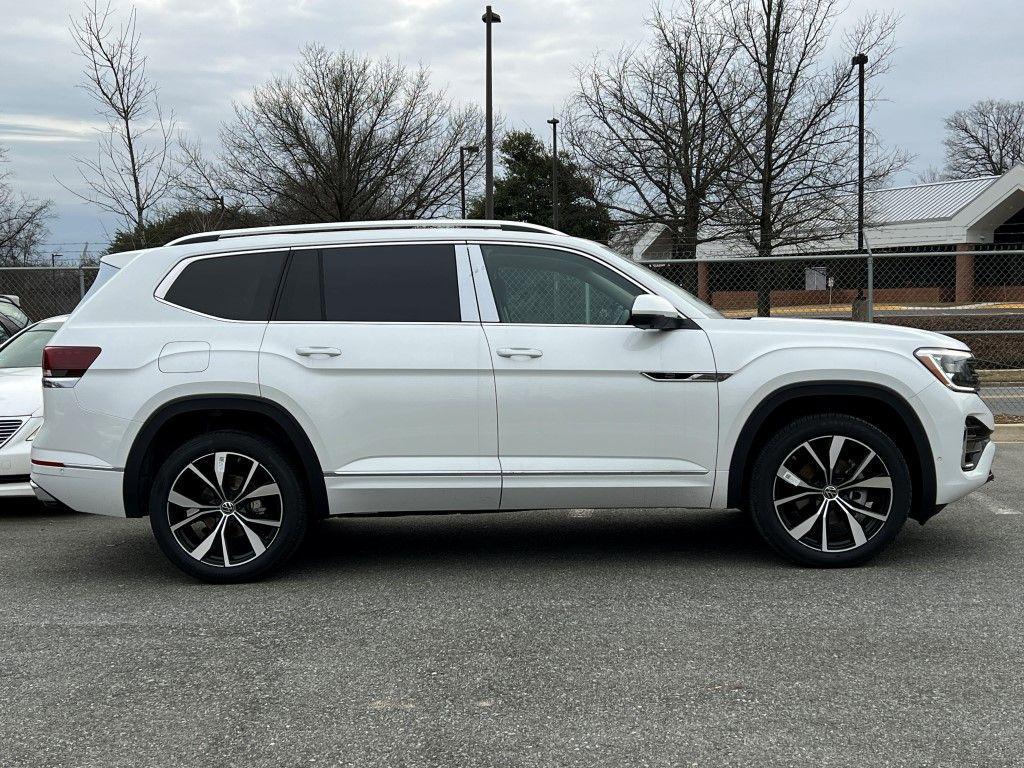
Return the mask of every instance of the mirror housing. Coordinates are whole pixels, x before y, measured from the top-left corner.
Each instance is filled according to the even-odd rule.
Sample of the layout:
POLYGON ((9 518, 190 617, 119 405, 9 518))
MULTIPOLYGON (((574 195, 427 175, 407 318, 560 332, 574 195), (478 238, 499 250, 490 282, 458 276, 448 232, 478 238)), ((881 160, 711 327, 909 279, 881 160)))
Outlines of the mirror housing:
POLYGON ((638 328, 646 330, 671 330, 683 327, 684 319, 677 309, 666 299, 660 296, 651 294, 641 294, 635 298, 630 314, 629 323, 638 328))

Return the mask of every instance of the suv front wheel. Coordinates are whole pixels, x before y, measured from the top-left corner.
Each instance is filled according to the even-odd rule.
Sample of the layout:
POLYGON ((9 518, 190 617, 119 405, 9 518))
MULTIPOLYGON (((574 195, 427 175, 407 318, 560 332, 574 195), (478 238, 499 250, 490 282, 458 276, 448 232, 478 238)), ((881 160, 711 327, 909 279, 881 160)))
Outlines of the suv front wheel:
POLYGON ((172 562, 189 575, 211 582, 236 582, 257 579, 283 564, 297 549, 307 531, 307 495, 294 467, 272 441, 242 432, 218 431, 190 439, 169 456, 159 468, 150 493, 149 515, 153 532, 161 549, 172 562))
POLYGON ((911 506, 912 485, 908 465, 901 450, 890 437, 869 422, 843 414, 822 414, 803 417, 778 432, 761 450, 752 472, 751 505, 754 521, 764 538, 781 554, 801 564, 828 567, 856 565, 876 555, 896 536, 906 520, 911 506))

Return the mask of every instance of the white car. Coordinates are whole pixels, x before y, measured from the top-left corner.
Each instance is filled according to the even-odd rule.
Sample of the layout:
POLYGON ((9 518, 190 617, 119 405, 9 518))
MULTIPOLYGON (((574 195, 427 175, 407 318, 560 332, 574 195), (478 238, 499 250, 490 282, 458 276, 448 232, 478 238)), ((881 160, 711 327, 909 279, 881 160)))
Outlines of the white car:
POLYGON ((64 321, 65 317, 55 317, 29 326, 14 336, 0 347, 0 498, 33 497, 33 491, 29 483, 31 443, 42 424, 43 402, 41 379, 42 350, 64 321))
POLYGON ((43 493, 85 513, 149 518, 157 540, 170 561, 207 581, 238 581, 262 575, 294 553, 312 518, 329 515, 602 507, 747 508, 765 539, 785 556, 804 564, 828 566, 862 563, 891 541, 908 517, 923 520, 991 479, 993 416, 980 398, 970 351, 956 339, 912 329, 849 322, 784 319, 727 319, 680 288, 600 245, 532 225, 484 221, 422 221, 298 226, 208 233, 104 261, 106 279, 80 304, 43 354, 46 420, 32 448, 32 479, 43 493))

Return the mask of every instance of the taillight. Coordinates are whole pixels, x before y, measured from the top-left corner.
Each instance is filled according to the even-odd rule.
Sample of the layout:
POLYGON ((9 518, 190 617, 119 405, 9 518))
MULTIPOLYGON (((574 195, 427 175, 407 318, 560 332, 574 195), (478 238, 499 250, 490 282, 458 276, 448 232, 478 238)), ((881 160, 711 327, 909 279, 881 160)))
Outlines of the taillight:
POLYGON ((101 348, 95 347, 69 346, 48 346, 44 348, 42 364, 43 370, 43 387, 62 388, 73 387, 95 361, 101 353, 101 348))

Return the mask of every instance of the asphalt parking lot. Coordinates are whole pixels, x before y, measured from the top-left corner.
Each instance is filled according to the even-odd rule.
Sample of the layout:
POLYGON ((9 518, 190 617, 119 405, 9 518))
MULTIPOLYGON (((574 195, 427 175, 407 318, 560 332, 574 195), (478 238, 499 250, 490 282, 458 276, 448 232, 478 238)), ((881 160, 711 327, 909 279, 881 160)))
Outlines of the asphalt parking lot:
POLYGON ((164 561, 150 535, 148 523, 49 513, 29 504, 0 506, 0 648, 0 766, 636 766, 640 765, 1019 766, 1024 760, 1024 588, 1024 444, 1000 445, 996 481, 922 527, 910 522, 894 546, 868 567, 842 571, 812 571, 784 565, 766 550, 740 514, 673 511, 568 511, 445 517, 335 520, 322 525, 287 574, 259 584, 219 588, 190 581, 164 561))

